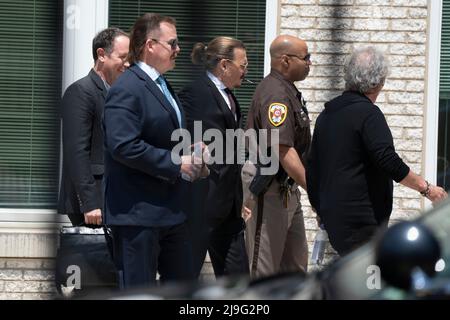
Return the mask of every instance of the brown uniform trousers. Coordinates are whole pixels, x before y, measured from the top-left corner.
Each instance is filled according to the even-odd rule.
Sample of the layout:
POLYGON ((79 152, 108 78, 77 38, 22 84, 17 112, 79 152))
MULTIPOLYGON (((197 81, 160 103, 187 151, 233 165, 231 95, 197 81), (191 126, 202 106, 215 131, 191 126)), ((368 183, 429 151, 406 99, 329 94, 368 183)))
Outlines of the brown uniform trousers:
POLYGON ((252 210, 251 216, 247 217, 246 226, 246 246, 249 259, 250 269, 252 277, 257 278, 278 273, 291 272, 306 272, 308 260, 308 249, 305 231, 303 215, 300 202, 300 192, 296 183, 291 188, 291 195, 286 209, 280 194, 280 183, 274 179, 269 188, 263 197, 263 205, 262 216, 258 216, 258 200, 249 200, 253 197, 249 190, 249 186, 256 172, 255 166, 249 162, 246 162, 242 170, 242 176, 244 199, 244 204, 250 205, 252 210))

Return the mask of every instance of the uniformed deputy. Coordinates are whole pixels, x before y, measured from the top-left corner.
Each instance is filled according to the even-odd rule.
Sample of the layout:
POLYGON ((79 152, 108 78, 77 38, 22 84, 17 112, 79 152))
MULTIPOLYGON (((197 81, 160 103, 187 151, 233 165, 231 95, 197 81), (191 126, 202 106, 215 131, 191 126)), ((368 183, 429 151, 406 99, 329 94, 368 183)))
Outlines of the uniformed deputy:
POLYGON ((292 36, 280 35, 273 41, 270 48, 271 60, 271 73, 263 79, 256 89, 249 113, 247 128, 274 130, 279 130, 279 159, 280 165, 278 173, 274 178, 266 192, 251 204, 252 195, 249 190, 249 186, 255 174, 255 166, 248 162, 243 166, 242 175, 244 194, 244 202, 243 215, 248 214, 251 209, 251 214, 247 216, 246 244, 248 252, 251 274, 254 278, 282 272, 306 271, 307 267, 308 253, 302 209, 301 210, 299 185, 306 190, 305 170, 303 163, 303 154, 309 147, 311 138, 310 127, 310 122, 305 104, 301 94, 294 85, 294 81, 304 80, 309 72, 311 63, 307 45, 303 40, 292 36))

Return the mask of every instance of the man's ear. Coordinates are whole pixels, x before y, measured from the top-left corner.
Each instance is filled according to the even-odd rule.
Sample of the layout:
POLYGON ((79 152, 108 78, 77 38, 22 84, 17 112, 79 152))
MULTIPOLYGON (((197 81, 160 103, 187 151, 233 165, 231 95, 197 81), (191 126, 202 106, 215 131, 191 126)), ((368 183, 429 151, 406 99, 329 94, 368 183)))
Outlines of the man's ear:
POLYGON ((100 61, 103 62, 105 61, 106 55, 106 51, 102 48, 98 48, 96 52, 97 52, 97 56, 100 61))
POLYGON ((144 45, 143 50, 148 50, 152 52, 153 50, 153 40, 149 39, 147 39, 144 45))
POLYGON ((288 67, 289 65, 289 60, 288 56, 284 55, 282 55, 280 59, 281 59, 281 63, 283 67, 288 67))
POLYGON ((226 71, 227 67, 227 62, 226 64, 227 60, 225 59, 221 59, 219 62, 220 69, 223 71, 226 71))

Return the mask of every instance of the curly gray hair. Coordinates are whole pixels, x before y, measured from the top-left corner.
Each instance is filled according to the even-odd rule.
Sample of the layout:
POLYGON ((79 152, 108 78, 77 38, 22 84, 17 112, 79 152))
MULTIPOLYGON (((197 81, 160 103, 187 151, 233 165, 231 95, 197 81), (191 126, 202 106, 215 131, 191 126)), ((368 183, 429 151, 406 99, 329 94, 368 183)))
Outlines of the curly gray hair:
POLYGON ((374 47, 370 46, 366 47, 355 49, 351 55, 346 60, 344 71, 345 89, 350 90, 357 91, 361 93, 365 93, 378 86, 383 85, 389 71, 389 62, 383 53, 374 47))

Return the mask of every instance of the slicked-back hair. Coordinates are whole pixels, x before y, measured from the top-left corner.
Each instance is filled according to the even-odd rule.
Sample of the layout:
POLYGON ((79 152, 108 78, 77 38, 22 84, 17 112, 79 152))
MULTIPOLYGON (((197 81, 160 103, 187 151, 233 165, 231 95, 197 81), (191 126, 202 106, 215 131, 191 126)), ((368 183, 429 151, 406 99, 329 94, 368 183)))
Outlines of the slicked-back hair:
POLYGON ((246 49, 243 43, 239 40, 229 37, 220 36, 213 39, 206 45, 202 43, 196 43, 193 48, 191 55, 191 59, 194 65, 203 65, 206 70, 210 71, 214 70, 221 59, 225 59, 234 60, 234 49, 239 48, 244 50, 246 49))
POLYGON ((378 86, 384 83, 389 71, 389 64, 388 60, 380 50, 372 46, 357 48, 353 52, 346 60, 344 71, 345 89, 365 93, 378 86))
POLYGON ((108 55, 113 51, 114 41, 118 36, 124 36, 128 37, 127 33, 120 29, 115 27, 110 27, 99 32, 94 38, 92 42, 92 51, 94 62, 96 62, 98 58, 97 51, 99 48, 103 48, 108 55))
POLYGON ((149 33, 154 32, 160 32, 160 27, 161 23, 165 22, 172 25, 176 26, 176 21, 174 18, 167 16, 162 16, 158 14, 154 13, 147 13, 142 16, 136 20, 131 32, 130 39, 130 45, 128 57, 128 60, 130 64, 134 63, 140 59, 142 52, 144 46, 148 38, 149 33))

